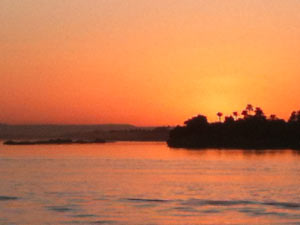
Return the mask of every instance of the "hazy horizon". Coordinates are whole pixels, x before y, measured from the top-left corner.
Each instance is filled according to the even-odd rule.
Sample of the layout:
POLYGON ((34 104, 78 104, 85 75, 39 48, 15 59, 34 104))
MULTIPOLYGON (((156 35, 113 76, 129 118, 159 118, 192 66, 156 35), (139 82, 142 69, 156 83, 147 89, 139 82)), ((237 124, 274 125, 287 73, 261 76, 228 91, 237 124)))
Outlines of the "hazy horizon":
POLYGON ((300 2, 296 0, 245 0, 241 1, 193 0, 182 1, 178 0, 153 1, 141 0, 137 1, 129 0, 96 1, 88 0, 37 0, 1 0, 0 8, 0 121, 9 124, 86 124, 125 123, 143 126, 176 125, 197 114, 206 115, 210 121, 218 120, 216 113, 220 111, 227 115, 234 111, 240 111, 248 104, 261 107, 267 115, 274 113, 281 118, 287 119, 293 110, 299 110, 300 56, 300 2))

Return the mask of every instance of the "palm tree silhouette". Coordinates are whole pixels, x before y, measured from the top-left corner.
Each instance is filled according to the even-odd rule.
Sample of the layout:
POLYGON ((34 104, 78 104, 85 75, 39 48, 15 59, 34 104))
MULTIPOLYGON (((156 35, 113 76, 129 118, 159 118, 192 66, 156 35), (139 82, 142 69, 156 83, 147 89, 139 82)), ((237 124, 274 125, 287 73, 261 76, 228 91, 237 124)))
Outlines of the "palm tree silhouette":
POLYGON ((217 115, 219 118, 220 123, 221 122, 221 118, 223 115, 223 113, 222 112, 218 112, 217 115))
POLYGON ((258 117, 263 117, 264 115, 264 113, 260 107, 256 107, 255 112, 255 116, 258 117))
POLYGON ((254 110, 252 104, 248 104, 246 107, 246 109, 248 113, 248 115, 251 115, 251 112, 254 110))
POLYGON ((244 118, 248 117, 248 111, 247 110, 243 110, 241 114, 242 116, 243 114, 244 118))
POLYGON ((237 120, 238 114, 238 113, 239 112, 235 111, 234 110, 233 115, 235 119, 236 120, 237 120))

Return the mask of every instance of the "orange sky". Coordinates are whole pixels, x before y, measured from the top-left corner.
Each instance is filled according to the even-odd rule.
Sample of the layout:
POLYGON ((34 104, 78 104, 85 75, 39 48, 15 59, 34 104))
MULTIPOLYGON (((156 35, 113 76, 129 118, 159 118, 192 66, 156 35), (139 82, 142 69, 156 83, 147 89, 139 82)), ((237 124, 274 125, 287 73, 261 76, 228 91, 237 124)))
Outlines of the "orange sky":
POLYGON ((199 113, 207 115, 210 121, 217 120, 216 112, 221 111, 226 114, 243 109, 248 102, 263 108, 266 114, 275 113, 280 117, 287 118, 292 110, 300 109, 300 12, 300 2, 296 0, 184 0, 71 0, 0 0, 0 122, 11 123, 65 123, 69 124, 128 123, 139 125, 171 125, 180 124, 189 117, 199 113))

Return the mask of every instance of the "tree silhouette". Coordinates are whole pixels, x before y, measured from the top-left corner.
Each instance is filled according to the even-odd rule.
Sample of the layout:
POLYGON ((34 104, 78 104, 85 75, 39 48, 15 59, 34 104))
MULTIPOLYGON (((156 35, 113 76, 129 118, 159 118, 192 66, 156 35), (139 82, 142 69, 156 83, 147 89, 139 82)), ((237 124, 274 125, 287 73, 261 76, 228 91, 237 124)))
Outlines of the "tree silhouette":
POLYGON ((296 119, 297 117, 297 121, 299 124, 300 120, 300 111, 298 111, 297 114, 296 119))
POLYGON ((248 111, 247 110, 243 110, 241 113, 241 115, 245 116, 244 117, 244 119, 248 117, 248 111))
POLYGON ((202 115, 198 115, 198 116, 192 118, 184 122, 184 123, 187 127, 192 128, 206 126, 208 124, 207 119, 206 117, 202 115))
MULTIPOLYGON (((231 148, 254 149, 287 149, 287 148, 300 150, 300 111, 293 111, 288 122, 282 119, 277 118, 275 114, 272 114, 267 118, 261 108, 257 107, 251 111, 249 106, 241 113, 245 118, 235 119, 231 116, 226 116, 223 123, 221 119, 224 113, 218 112, 219 122, 208 123, 205 116, 200 115, 188 120, 185 122, 186 126, 178 126, 170 131, 170 135, 168 141, 168 145, 172 147, 203 148, 231 148), (247 113, 254 111, 254 114, 250 115, 247 113)), ((232 114, 235 116, 238 114, 234 113, 232 114)))
POLYGON ((252 104, 248 104, 246 107, 246 109, 248 113, 248 115, 251 115, 252 110, 253 112, 253 108, 252 104))
POLYGON ((298 121, 297 120, 297 114, 294 110, 291 114, 291 115, 288 121, 290 123, 298 121))
POLYGON ((218 112, 217 115, 219 118, 220 123, 221 121, 221 117, 222 119, 223 113, 222 112, 218 112))
POLYGON ((234 110, 233 115, 235 119, 236 121, 238 117, 238 112, 236 110, 235 112, 234 110))
POLYGON ((264 117, 264 113, 262 109, 260 107, 256 107, 255 110, 255 116, 258 117, 264 117))
POLYGON ((275 119, 276 121, 277 117, 275 114, 271 114, 270 116, 270 120, 274 121, 275 119))
POLYGON ((227 124, 233 124, 235 121, 233 117, 231 116, 226 116, 225 119, 224 123, 227 124))

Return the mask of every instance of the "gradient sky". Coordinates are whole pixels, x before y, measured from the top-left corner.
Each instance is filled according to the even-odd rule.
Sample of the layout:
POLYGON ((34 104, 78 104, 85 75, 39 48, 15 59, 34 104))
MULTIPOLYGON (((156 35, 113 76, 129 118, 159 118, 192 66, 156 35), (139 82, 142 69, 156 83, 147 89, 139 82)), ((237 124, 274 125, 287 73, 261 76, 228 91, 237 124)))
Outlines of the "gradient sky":
POLYGON ((266 114, 275 113, 280 117, 288 118, 292 110, 300 109, 300 0, 150 0, 0 0, 0 122, 11 123, 64 123, 68 124, 125 123, 140 125, 171 125, 180 124, 188 118, 197 114, 206 114, 211 122, 217 119, 216 113, 221 110, 225 115, 244 108, 249 103, 263 108, 266 114))

